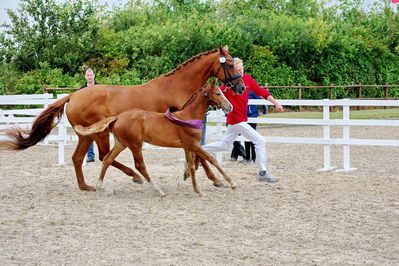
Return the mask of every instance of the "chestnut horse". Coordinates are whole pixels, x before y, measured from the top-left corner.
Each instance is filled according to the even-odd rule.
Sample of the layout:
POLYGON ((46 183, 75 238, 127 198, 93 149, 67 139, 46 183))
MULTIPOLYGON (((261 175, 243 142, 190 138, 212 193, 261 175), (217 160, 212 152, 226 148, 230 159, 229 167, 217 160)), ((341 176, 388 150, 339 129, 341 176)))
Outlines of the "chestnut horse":
MULTIPOLYGON (((60 99, 53 103, 38 116, 34 122, 30 131, 14 130, 8 133, 11 140, 0 142, 0 149, 22 150, 32 146, 43 140, 51 131, 55 124, 54 119, 62 117, 65 104, 68 103, 66 110, 67 117, 72 126, 77 125, 88 126, 110 116, 115 116, 127 110, 134 108, 159 112, 164 112, 168 107, 173 106, 180 108, 197 89, 203 86, 210 77, 215 76, 231 87, 235 93, 243 94, 245 88, 240 75, 235 67, 227 46, 197 54, 166 75, 151 80, 144 84, 135 86, 122 86, 96 85, 84 88, 60 99)), ((85 136, 78 134, 78 144, 72 158, 79 188, 83 190, 94 191, 95 188, 86 184, 83 176, 82 165, 85 155, 94 139, 98 147, 100 161, 110 151, 109 136, 109 130, 103 132, 85 136)), ((130 168, 114 160, 112 165, 132 177, 135 182, 142 183, 142 178, 130 168)))
POLYGON ((163 198, 165 194, 156 183, 152 182, 148 174, 143 160, 142 147, 144 142, 159 146, 167 147, 182 148, 184 149, 188 166, 186 170, 185 176, 191 175, 193 188, 196 193, 203 195, 197 185, 195 175, 195 166, 193 154, 202 159, 208 161, 217 168, 233 189, 236 187, 230 176, 227 175, 218 164, 214 157, 203 150, 199 144, 201 133, 202 121, 205 115, 209 105, 222 108, 225 112, 229 112, 234 108, 216 85, 216 79, 212 83, 196 91, 183 106, 180 110, 171 113, 169 109, 166 113, 160 113, 135 109, 130 110, 122 113, 117 116, 106 118, 88 127, 83 127, 77 124, 74 128, 76 132, 83 136, 101 132, 108 129, 113 133, 115 141, 114 146, 104 159, 102 168, 97 185, 97 189, 101 189, 106 171, 109 166, 120 153, 128 147, 132 152, 134 157, 135 167, 145 178, 160 194, 163 198))

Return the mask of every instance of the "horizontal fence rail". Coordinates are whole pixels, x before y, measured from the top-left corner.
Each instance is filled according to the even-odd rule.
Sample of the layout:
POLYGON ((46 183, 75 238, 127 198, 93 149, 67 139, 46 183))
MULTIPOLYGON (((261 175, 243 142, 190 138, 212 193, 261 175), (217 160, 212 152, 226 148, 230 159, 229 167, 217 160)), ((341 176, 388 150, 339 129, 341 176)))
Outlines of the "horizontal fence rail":
MULTIPOLYGON (((302 106, 319 106, 323 107, 323 119, 303 119, 281 118, 249 118, 248 122, 264 124, 303 125, 310 125, 323 126, 323 137, 319 138, 304 138, 282 137, 265 137, 266 142, 306 144, 317 144, 324 145, 324 167, 318 170, 327 171, 333 170, 335 167, 331 166, 331 145, 343 145, 343 166, 342 171, 350 171, 356 169, 350 167, 350 145, 388 146, 399 147, 399 140, 369 139, 354 139, 350 138, 350 126, 376 126, 399 127, 399 119, 392 120, 350 119, 350 106, 382 106, 399 107, 399 100, 352 100, 348 99, 338 100, 333 100, 325 99, 323 100, 279 100, 281 105, 302 106), (337 106, 343 108, 343 119, 330 119, 330 106, 337 106), (330 131, 332 126, 342 126, 342 138, 331 138, 330 131)), ((219 140, 223 139, 223 133, 226 127, 222 125, 226 120, 224 113, 220 111, 212 111, 207 118, 207 122, 217 122, 214 129, 210 128, 210 135, 206 137, 211 140, 219 140)), ((265 100, 254 100, 250 99, 248 105, 273 105, 265 100)), ((220 163, 222 160, 222 153, 217 153, 216 156, 220 163)), ((241 135, 237 140, 245 140, 241 135)))
MULTIPOLYGON (((265 124, 298 125, 314 125, 323 127, 323 136, 319 138, 268 137, 264 136, 267 142, 291 143, 302 144, 316 144, 324 146, 324 167, 319 170, 328 171, 333 169, 330 162, 330 149, 331 145, 343 145, 343 170, 346 171, 354 170, 350 166, 350 145, 390 146, 399 147, 399 140, 371 139, 356 139, 350 138, 350 128, 357 126, 376 126, 399 127, 399 119, 385 120, 360 119, 356 120, 350 119, 350 107, 355 106, 382 106, 399 107, 399 100, 351 100, 347 99, 339 100, 333 100, 325 99, 323 100, 278 100, 282 105, 291 106, 318 106, 323 108, 323 119, 263 118, 265 117, 251 118, 247 121, 251 122, 265 124), (330 119, 330 107, 338 106, 343 108, 343 119, 330 119), (342 138, 331 138, 330 133, 331 126, 342 126, 342 138)), ((0 95, 0 105, 38 105, 41 107, 17 110, 0 110, 0 140, 8 138, 1 132, 15 126, 19 126, 23 129, 30 129, 35 117, 45 109, 48 105, 57 100, 53 98, 52 94, 47 93, 38 95, 0 95)), ((68 130, 71 126, 64 114, 58 125, 58 132, 48 136, 42 144, 49 145, 49 142, 56 142, 58 147, 58 164, 65 164, 65 146, 72 141, 77 141, 77 134, 68 135, 68 130)), ((208 116, 208 122, 215 122, 216 126, 208 125, 206 138, 209 140, 218 140, 222 139, 225 128, 222 124, 226 121, 223 111, 212 111, 208 116)), ((271 103, 265 100, 249 100, 249 105, 271 105, 271 103)), ((217 153, 217 159, 221 161, 221 153, 217 153)), ((59 99, 67 94, 61 94, 56 96, 59 99)))
MULTIPOLYGON (((0 105, 6 106, 9 105, 37 105, 41 107, 36 108, 9 110, 0 110, 0 140, 7 140, 7 136, 1 133, 9 129, 17 127, 26 130, 30 129, 37 115, 41 113, 47 106, 57 100, 53 98, 53 94, 46 93, 44 94, 22 95, 0 95, 0 105)), ((58 164, 65 164, 65 147, 68 141, 76 141, 78 137, 67 135, 67 128, 71 126, 64 116, 57 126, 58 130, 57 135, 48 135, 44 141, 38 145, 50 145, 49 142, 56 142, 58 147, 58 164)), ((61 97, 66 95, 60 95, 61 97)))

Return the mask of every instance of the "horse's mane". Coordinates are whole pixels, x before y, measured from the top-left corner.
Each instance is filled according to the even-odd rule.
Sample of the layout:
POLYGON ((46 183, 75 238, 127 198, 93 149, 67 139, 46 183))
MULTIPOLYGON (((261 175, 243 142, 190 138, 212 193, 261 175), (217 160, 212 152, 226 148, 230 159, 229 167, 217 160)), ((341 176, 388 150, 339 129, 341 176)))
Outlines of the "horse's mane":
POLYGON ((169 112, 174 113, 180 111, 181 111, 193 102, 197 97, 200 92, 203 88, 201 88, 199 89, 192 94, 191 96, 186 102, 180 109, 175 106, 172 106, 168 108, 169 112))
POLYGON ((210 54, 215 52, 219 50, 218 49, 214 49, 212 50, 206 51, 197 55, 194 56, 189 59, 175 68, 175 69, 168 73, 163 76, 166 77, 173 75, 174 73, 190 63, 195 61, 202 57, 202 56, 210 54))
POLYGON ((200 92, 204 89, 202 88, 198 89, 196 92, 195 91, 192 95, 182 107, 179 111, 182 111, 183 110, 195 100, 200 92))

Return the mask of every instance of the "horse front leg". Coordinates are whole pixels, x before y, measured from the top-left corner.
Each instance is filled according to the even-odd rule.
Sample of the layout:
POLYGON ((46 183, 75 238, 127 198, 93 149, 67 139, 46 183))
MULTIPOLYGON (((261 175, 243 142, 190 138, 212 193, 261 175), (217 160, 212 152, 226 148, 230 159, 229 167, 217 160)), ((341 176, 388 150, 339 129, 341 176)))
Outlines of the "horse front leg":
POLYGON ((186 149, 184 149, 187 163, 187 168, 190 172, 192 183, 193 188, 194 192, 195 192, 201 196, 203 196, 206 194, 203 194, 200 190, 196 181, 195 171, 195 164, 193 156, 193 153, 189 151, 186 149))
POLYGON ((82 167, 83 161, 88 150, 93 140, 89 137, 78 135, 79 138, 77 146, 72 157, 72 159, 78 184, 80 190, 95 191, 96 189, 92 186, 87 185, 85 182, 82 167))
MULTIPOLYGON (((110 150, 109 132, 104 132, 104 133, 96 135, 94 137, 99 150, 99 158, 102 162, 104 158, 109 152, 110 150)), ((114 167, 120 170, 126 174, 126 175, 131 176, 134 183, 143 184, 144 182, 141 176, 137 174, 134 170, 122 164, 115 160, 113 160, 111 164, 114 167)))
POLYGON ((215 158, 204 150, 199 146, 197 146, 193 152, 198 156, 199 156, 203 159, 208 161, 214 166, 218 169, 218 170, 223 176, 225 180, 229 183, 231 188, 234 189, 237 187, 231 177, 226 173, 224 171, 217 162, 215 158))
MULTIPOLYGON (((219 188, 226 187, 228 186, 219 179, 216 176, 212 171, 208 165, 206 161, 199 156, 195 156, 194 159, 195 170, 197 170, 199 168, 199 164, 200 162, 206 175, 208 179, 212 181, 214 186, 219 188)), ((189 167, 188 166, 188 162, 186 162, 184 176, 184 180, 191 176, 189 167)))
POLYGON ((185 168, 183 176, 184 181, 191 176, 191 171, 189 167, 189 164, 186 158, 185 168))
POLYGON ((228 186, 219 179, 216 176, 212 171, 207 163, 207 161, 199 156, 196 156, 196 161, 198 157, 198 161, 199 160, 208 179, 212 181, 214 186, 219 188, 226 187, 228 186))

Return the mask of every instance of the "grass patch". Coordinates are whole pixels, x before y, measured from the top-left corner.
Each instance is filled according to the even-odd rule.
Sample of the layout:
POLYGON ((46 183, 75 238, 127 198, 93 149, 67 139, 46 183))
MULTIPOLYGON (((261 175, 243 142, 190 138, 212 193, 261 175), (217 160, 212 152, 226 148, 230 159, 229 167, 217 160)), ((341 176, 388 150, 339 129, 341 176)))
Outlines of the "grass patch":
MULTIPOLYGON (((399 108, 392 108, 388 109, 377 109, 355 110, 350 110, 350 119, 388 119, 386 118, 393 119, 399 119, 399 108)), ((266 118, 288 118, 309 119, 322 119, 323 115, 322 111, 314 112, 315 111, 308 112, 310 111, 303 111, 301 112, 294 112, 274 113, 270 113, 260 116, 266 118)), ((336 111, 330 113, 330 119, 342 119, 343 111, 336 111)))

